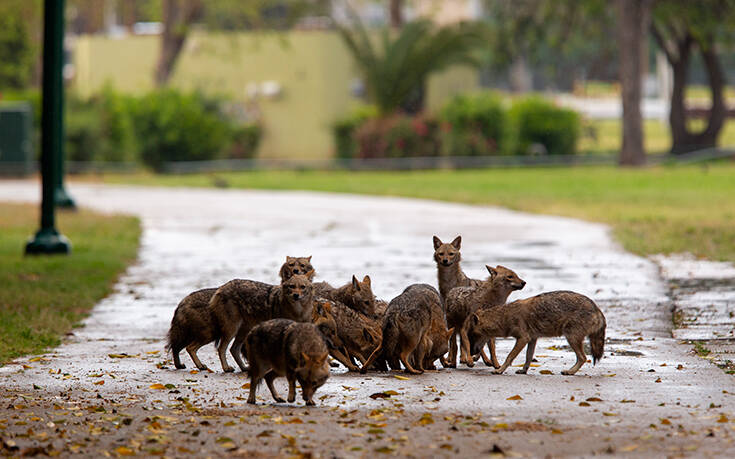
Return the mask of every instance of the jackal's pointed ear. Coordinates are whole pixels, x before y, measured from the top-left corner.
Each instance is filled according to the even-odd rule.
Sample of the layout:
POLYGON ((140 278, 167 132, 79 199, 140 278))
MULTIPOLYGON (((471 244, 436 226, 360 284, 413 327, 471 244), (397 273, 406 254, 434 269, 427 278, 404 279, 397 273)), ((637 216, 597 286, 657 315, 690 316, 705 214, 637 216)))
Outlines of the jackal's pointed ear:
POLYGON ((433 237, 433 245, 435 250, 437 249, 442 245, 442 241, 435 235, 433 237))
POLYGON ((325 353, 315 359, 315 363, 316 365, 320 365, 324 364, 328 356, 328 352, 325 352, 325 353))
POLYGON ((371 286, 371 280, 369 275, 365 275, 363 279, 363 284, 366 284, 367 286, 371 286))
POLYGON ((446 333, 447 339, 449 339, 453 334, 455 330, 453 326, 452 328, 448 329, 446 333))
POLYGON ((310 262, 312 258, 311 254, 310 256, 306 257, 306 260, 310 262))
POLYGON ((480 320, 478 315, 476 314, 478 313, 474 313, 471 319, 472 323, 472 324, 477 325, 479 324, 480 320))
POLYGON ((372 344, 375 344, 375 340, 374 338, 367 328, 363 328, 363 336, 366 340, 368 342, 372 344))
POLYGON ((293 261, 294 261, 295 258, 290 256, 286 256, 286 261, 287 263, 293 261))
POLYGON ((461 245, 462 238, 461 235, 458 235, 451 243, 451 245, 455 247, 458 251, 460 249, 461 245))
POLYGON ((486 265, 486 269, 487 269, 491 276, 491 277, 495 277, 497 275, 497 271, 496 269, 491 267, 488 265, 486 265))
POLYGON ((358 280, 354 274, 352 277, 352 283, 353 287, 357 290, 360 290, 360 285, 358 280))
POLYGON ((310 358, 306 353, 302 351, 301 353, 301 357, 303 358, 305 364, 307 364, 309 363, 311 359, 310 358))

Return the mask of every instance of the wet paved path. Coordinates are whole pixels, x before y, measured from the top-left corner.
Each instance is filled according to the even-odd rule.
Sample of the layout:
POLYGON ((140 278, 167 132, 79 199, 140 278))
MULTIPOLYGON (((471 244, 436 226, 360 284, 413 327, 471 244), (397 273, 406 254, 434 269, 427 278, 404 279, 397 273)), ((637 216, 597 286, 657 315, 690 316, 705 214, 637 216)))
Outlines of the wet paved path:
MULTIPOLYGON (((490 375, 487 368, 444 370, 400 381, 390 374, 334 375, 317 394, 326 406, 369 410, 385 402, 371 400, 367 395, 380 390, 396 389, 406 411, 421 411, 481 413, 497 423, 512 420, 537 421, 570 429, 600 426, 599 439, 587 438, 596 448, 614 429, 640 433, 652 423, 662 442, 651 445, 651 434, 638 440, 633 451, 666 451, 665 429, 677 437, 677 426, 700 433, 717 428, 716 439, 696 447, 720 453, 730 447, 730 425, 716 422, 723 415, 735 419, 734 379, 692 353, 671 336, 671 304, 654 262, 626 253, 611 241, 606 226, 564 218, 534 215, 500 209, 408 199, 316 193, 157 188, 72 184, 69 189, 79 204, 99 211, 130 213, 141 217, 144 229, 139 261, 123 276, 114 294, 100 302, 83 328, 45 359, 23 371, 19 364, 0 368, 0 386, 19 389, 35 383, 53 392, 79 388, 111 397, 124 392, 155 404, 154 399, 174 400, 183 391, 193 400, 236 406, 242 404, 244 375, 221 374, 212 346, 203 347, 198 356, 217 373, 192 375, 187 371, 156 368, 164 359, 162 342, 177 302, 191 290, 218 285, 237 277, 276 283, 278 268, 287 255, 312 255, 318 279, 341 285, 354 275, 370 274, 376 296, 389 300, 412 282, 436 283, 431 236, 435 234, 446 240, 462 234, 463 269, 471 277, 486 277, 485 264, 500 264, 513 269, 528 283, 525 289, 512 295, 511 300, 550 290, 571 289, 594 298, 606 315, 608 324, 605 357, 596 367, 586 364, 574 378, 558 374, 575 360, 562 339, 541 339, 537 348, 538 365, 527 375, 490 375), (148 390, 152 383, 174 384, 179 390, 169 394, 148 390), (101 378, 88 376, 106 373, 104 385, 93 385, 101 378), (578 403, 592 397, 603 400, 583 406, 578 403), (108 355, 126 353, 134 358, 113 358, 108 355), (539 375, 541 369, 550 370, 554 375, 539 375), (523 400, 506 400, 517 393, 523 400)), ((35 182, 0 181, 0 200, 36 201, 40 192, 35 182)), ((502 359, 513 343, 503 339, 498 348, 502 359)), ((261 388, 261 402, 271 400, 261 388)), ((182 353, 182 360, 191 368, 189 357, 182 353)))

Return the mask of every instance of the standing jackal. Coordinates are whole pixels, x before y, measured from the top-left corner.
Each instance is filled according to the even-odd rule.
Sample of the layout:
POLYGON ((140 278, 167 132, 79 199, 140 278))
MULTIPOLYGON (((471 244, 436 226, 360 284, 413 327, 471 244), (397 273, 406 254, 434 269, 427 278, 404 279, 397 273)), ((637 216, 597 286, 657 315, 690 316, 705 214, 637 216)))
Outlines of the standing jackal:
POLYGON ((248 370, 242 359, 242 347, 248 332, 257 324, 273 318, 285 318, 300 322, 308 322, 312 320, 313 296, 313 286, 306 275, 295 275, 277 286, 250 280, 236 279, 228 282, 219 288, 210 301, 210 308, 220 327, 222 335, 218 347, 218 353, 224 372, 230 372, 235 370, 227 363, 226 356, 227 345, 235 338, 230 351, 236 362, 243 372, 248 370))
POLYGON ((172 351, 175 367, 179 369, 187 368, 181 363, 179 353, 184 347, 199 370, 204 370, 208 368, 198 359, 197 352, 199 348, 218 339, 220 335, 219 327, 216 320, 213 316, 209 307, 210 300, 216 291, 216 288, 206 288, 191 293, 181 300, 175 311, 167 337, 166 350, 172 351))
POLYGON ((522 374, 527 372, 532 360, 538 337, 548 337, 565 336, 577 359, 575 364, 569 369, 561 372, 565 375, 574 375, 586 361, 583 345, 584 338, 589 337, 594 364, 603 357, 606 321, 603 313, 591 299, 578 293, 567 291, 555 291, 541 294, 530 298, 515 301, 505 306, 482 309, 473 314, 469 320, 467 334, 471 351, 476 352, 490 337, 515 337, 516 342, 503 365, 493 373, 502 374, 511 364, 523 347, 528 345, 524 367, 516 372, 522 374))
MULTIPOLYGON (((515 272, 502 266, 494 268, 485 265, 491 276, 476 287, 459 287, 452 289, 445 300, 447 321, 448 326, 459 332, 461 344, 461 362, 473 367, 474 363, 463 329, 467 319, 472 313, 481 308, 498 307, 505 304, 509 295, 516 290, 521 290, 526 284, 515 272)), ((457 346, 456 337, 450 341, 450 353, 448 359, 448 367, 456 367, 457 346)), ((489 343, 490 353, 490 361, 485 361, 487 366, 499 367, 495 351, 494 339, 490 339, 489 343)))
POLYGON ((432 321, 432 305, 438 298, 436 291, 432 286, 425 284, 415 284, 408 287, 398 296, 390 302, 383 318, 382 333, 382 341, 359 371, 364 374, 378 359, 386 360, 392 369, 398 369, 402 363, 407 373, 418 374, 423 373, 423 365, 425 356, 431 343, 428 335, 432 321), (415 363, 418 368, 414 368, 411 362, 415 363))
POLYGON ((273 319, 262 323, 254 327, 247 336, 246 341, 247 358, 250 364, 250 376, 251 382, 248 403, 255 404, 257 388, 262 378, 264 378, 275 401, 280 403, 285 402, 278 394, 273 384, 274 379, 279 376, 286 376, 289 385, 288 402, 295 401, 295 384, 297 380, 301 386, 303 398, 307 405, 314 405, 313 396, 316 390, 325 383, 329 376, 328 349, 315 324, 295 322, 287 319, 273 319))

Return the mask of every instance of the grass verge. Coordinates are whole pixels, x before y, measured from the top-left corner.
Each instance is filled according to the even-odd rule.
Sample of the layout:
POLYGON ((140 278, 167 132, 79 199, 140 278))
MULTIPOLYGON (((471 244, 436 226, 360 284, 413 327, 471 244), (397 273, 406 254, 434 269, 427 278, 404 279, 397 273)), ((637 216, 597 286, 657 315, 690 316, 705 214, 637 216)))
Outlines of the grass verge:
POLYGON ((573 217, 610 224, 616 238, 628 250, 641 255, 690 252, 697 256, 717 260, 735 261, 735 174, 735 164, 719 164, 710 166, 660 167, 632 170, 608 167, 495 169, 456 171, 369 172, 327 171, 270 171, 211 174, 105 176, 104 181, 146 185, 211 187, 216 183, 236 188, 287 190, 306 190, 414 197, 486 205, 497 205, 524 211, 573 217))
POLYGON ((38 206, 0 203, 0 306, 0 365, 18 356, 39 353, 60 343, 61 337, 79 323, 96 302, 109 293, 117 277, 136 256, 141 230, 138 218, 122 216, 106 216, 82 210, 74 213, 59 212, 57 221, 59 230, 72 240, 73 248, 70 256, 23 257, 24 242, 38 229, 38 206))

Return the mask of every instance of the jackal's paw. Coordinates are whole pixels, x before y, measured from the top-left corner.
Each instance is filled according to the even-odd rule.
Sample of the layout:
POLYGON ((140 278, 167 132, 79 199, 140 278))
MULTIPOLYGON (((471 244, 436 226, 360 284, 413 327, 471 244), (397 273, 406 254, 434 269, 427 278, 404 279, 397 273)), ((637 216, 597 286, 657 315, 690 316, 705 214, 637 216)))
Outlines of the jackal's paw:
POLYGON ((255 398, 249 399, 251 398, 248 398, 247 403, 250 404, 256 404, 256 402, 255 398))
POLYGON ((498 375, 503 373, 505 371, 498 369, 494 369, 494 370, 490 372, 493 374, 498 374, 498 375))
POLYGON ((314 401, 312 400, 308 400, 304 403, 308 406, 314 406, 316 405, 314 401))
POLYGON ((200 365, 202 366, 197 366, 198 370, 202 371, 206 371, 209 370, 207 366, 205 365, 200 365))
POLYGON ((516 372, 516 374, 527 374, 527 370, 522 369, 518 369, 516 372))
POLYGON ((231 373, 229 372, 234 372, 234 368, 230 366, 228 366, 223 368, 224 372, 231 373))
POLYGON ((292 403, 295 402, 295 395, 293 396, 289 396, 287 399, 288 403, 292 403))
POLYGON ((284 403, 287 401, 280 397, 274 397, 274 400, 278 403, 284 403))
POLYGON ((178 369, 185 369, 186 367, 186 365, 182 364, 175 364, 175 368, 178 369))
POLYGON ((561 374, 564 375, 573 375, 577 372, 573 372, 568 370, 565 370, 561 371, 561 374))

